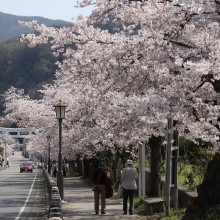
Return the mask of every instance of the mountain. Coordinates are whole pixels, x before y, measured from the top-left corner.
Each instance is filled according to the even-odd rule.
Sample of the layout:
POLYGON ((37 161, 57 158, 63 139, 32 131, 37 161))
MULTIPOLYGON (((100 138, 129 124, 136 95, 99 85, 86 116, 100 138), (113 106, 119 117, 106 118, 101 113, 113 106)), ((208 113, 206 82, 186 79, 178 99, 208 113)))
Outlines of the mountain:
POLYGON ((44 24, 47 26, 67 26, 72 25, 72 23, 60 20, 53 20, 41 17, 35 16, 22 16, 12 15, 0 12, 0 43, 4 42, 13 38, 17 38, 21 36, 20 35, 24 33, 28 33, 32 31, 30 28, 22 26, 17 22, 19 21, 17 20, 29 22, 27 21, 37 20, 39 24, 44 24))
POLYGON ((42 85, 47 83, 51 83, 54 78, 54 75, 57 67, 54 62, 61 61, 61 58, 53 56, 52 52, 49 45, 39 45, 34 48, 29 48, 27 44, 14 39, 0 44, 0 115, 2 115, 4 108, 3 104, 4 102, 3 97, 1 97, 8 88, 13 87, 24 90, 26 94, 30 95, 31 98, 36 99, 40 98, 40 94, 36 91, 39 89, 42 89, 42 85))
MULTIPOLYGON (((57 26, 57 27, 74 25, 72 23, 59 20, 52 20, 40 17, 28 17, 5 14, 0 12, 0 116, 4 114, 4 100, 2 96, 6 90, 13 86, 14 87, 19 89, 23 89, 25 93, 29 95, 33 99, 38 99, 42 97, 38 92, 39 89, 42 89, 42 85, 47 83, 51 83, 54 79, 54 75, 56 71, 57 67, 55 64, 58 61, 62 62, 62 57, 57 57, 53 56, 52 52, 49 45, 39 45, 34 48, 29 48, 26 43, 21 43, 19 40, 20 35, 24 33, 29 33, 35 31, 25 27, 19 25, 18 20, 24 21, 28 21, 37 20, 39 24, 44 24, 48 26, 57 26)), ((114 25, 110 23, 103 26, 99 23, 94 25, 96 26, 114 33, 114 25)))
POLYGON ((24 33, 35 32, 29 28, 22 26, 18 23, 18 20, 23 21, 28 21, 37 20, 39 24, 44 24, 48 26, 60 27, 63 26, 68 26, 72 25, 72 23, 60 20, 54 20, 48 19, 41 17, 31 17, 11 15, 0 12, 0 115, 3 115, 4 105, 4 101, 2 96, 6 90, 12 86, 19 89, 23 89, 32 98, 36 99, 40 98, 40 94, 36 91, 42 88, 42 84, 51 83, 54 78, 54 75, 57 67, 55 64, 56 61, 61 61, 61 57, 54 57, 50 48, 50 45, 39 45, 34 48, 29 48, 26 43, 21 43, 18 38, 24 33))

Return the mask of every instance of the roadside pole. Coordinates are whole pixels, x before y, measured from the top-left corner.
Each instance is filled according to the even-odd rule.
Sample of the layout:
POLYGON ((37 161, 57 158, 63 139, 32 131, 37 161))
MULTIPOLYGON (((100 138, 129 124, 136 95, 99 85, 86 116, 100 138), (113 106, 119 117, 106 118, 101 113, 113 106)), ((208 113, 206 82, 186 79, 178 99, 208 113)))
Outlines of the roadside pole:
POLYGON ((146 186, 145 181, 146 164, 145 159, 145 145, 146 144, 142 143, 142 164, 141 162, 142 166, 142 172, 141 170, 142 176, 142 195, 144 198, 146 194, 145 191, 146 191, 145 186, 146 186))
POLYGON ((166 173, 165 190, 165 194, 166 208, 167 216, 169 216, 170 208, 170 194, 171 176, 171 150, 172 146, 173 132, 172 133, 173 125, 173 120, 170 116, 170 118, 168 118, 168 123, 167 140, 166 157, 166 173))
POLYGON ((172 165, 173 169, 172 170, 172 183, 174 187, 173 186, 174 190, 173 192, 174 194, 174 209, 176 210, 178 207, 178 166, 179 150, 179 133, 176 129, 173 134, 173 137, 174 141, 172 150, 173 158, 172 165))
POLYGON ((175 126, 177 122, 172 120, 174 119, 170 117, 169 119, 168 117, 168 124, 167 139, 166 160, 166 174, 165 191, 165 195, 166 207, 167 215, 169 215, 170 209, 170 201, 171 187, 172 185, 173 199, 173 205, 174 209, 178 209, 178 167, 179 147, 179 133, 178 131, 173 129, 173 126, 175 126))
POLYGON ((141 170, 142 164, 141 164, 142 162, 141 157, 142 159, 142 155, 141 144, 138 144, 138 159, 139 163, 138 172, 138 191, 139 199, 142 195, 142 188, 141 184, 142 186, 141 175, 141 170))
POLYGON ((145 186, 146 188, 145 179, 146 166, 145 163, 145 144, 143 143, 138 145, 139 158, 138 159, 139 163, 138 176, 138 191, 139 197, 145 197, 146 193, 144 192, 146 191, 145 186))

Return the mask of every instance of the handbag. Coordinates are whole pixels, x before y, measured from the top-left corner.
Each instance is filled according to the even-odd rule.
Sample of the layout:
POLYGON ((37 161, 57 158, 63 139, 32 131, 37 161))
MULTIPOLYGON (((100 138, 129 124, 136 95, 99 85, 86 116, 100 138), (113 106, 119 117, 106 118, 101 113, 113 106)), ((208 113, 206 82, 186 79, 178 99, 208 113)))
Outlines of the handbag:
POLYGON ((92 191, 96 191, 97 190, 97 186, 95 184, 92 189, 92 191))
POLYGON ((121 184, 119 184, 117 194, 117 198, 122 198, 123 194, 123 186, 122 188, 121 184))
POLYGON ((92 191, 96 191, 97 189, 97 184, 100 178, 102 171, 101 171, 97 180, 96 184, 93 186, 92 191))
POLYGON ((113 197, 113 191, 112 182, 109 176, 108 177, 105 182, 106 190, 106 194, 105 198, 109 198, 113 197))
POLYGON ((113 189, 112 185, 108 184, 106 184, 106 196, 104 197, 109 198, 113 197, 113 189))

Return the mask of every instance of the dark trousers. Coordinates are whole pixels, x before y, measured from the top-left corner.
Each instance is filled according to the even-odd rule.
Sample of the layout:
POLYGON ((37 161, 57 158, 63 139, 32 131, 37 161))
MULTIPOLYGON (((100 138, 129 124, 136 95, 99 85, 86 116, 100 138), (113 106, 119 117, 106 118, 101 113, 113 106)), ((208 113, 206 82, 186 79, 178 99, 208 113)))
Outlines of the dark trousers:
POLYGON ((127 204, 128 206, 128 198, 129 200, 129 211, 131 214, 134 210, 134 198, 135 190, 131 190, 123 189, 123 209, 124 213, 127 213, 128 208, 127 204))
POLYGON ((64 167, 63 172, 63 176, 66 177, 66 169, 64 167))
POLYGON ((57 171, 53 171, 52 176, 52 177, 56 177, 57 171))
POLYGON ((104 213, 106 210, 106 197, 105 199, 106 193, 106 186, 104 185, 99 184, 95 186, 98 188, 94 191, 95 205, 95 212, 97 212, 98 214, 99 210, 99 202, 101 196, 101 213, 104 213))

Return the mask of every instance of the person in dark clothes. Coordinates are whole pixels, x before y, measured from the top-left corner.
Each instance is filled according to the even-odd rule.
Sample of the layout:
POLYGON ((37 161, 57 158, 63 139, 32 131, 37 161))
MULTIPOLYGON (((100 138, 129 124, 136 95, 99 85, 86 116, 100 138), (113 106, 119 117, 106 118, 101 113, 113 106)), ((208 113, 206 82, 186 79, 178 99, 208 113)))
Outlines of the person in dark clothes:
POLYGON ((95 170, 93 174, 93 178, 92 178, 94 182, 95 186, 94 193, 94 202, 95 214, 99 214, 99 201, 101 196, 101 214, 106 214, 106 189, 105 182, 108 177, 108 173, 107 172, 105 163, 101 162, 100 161, 98 168, 96 169, 95 170))

